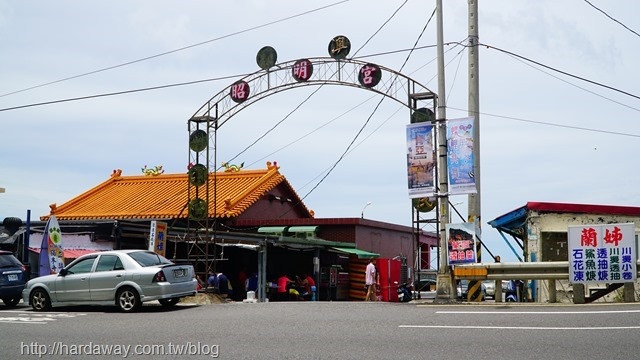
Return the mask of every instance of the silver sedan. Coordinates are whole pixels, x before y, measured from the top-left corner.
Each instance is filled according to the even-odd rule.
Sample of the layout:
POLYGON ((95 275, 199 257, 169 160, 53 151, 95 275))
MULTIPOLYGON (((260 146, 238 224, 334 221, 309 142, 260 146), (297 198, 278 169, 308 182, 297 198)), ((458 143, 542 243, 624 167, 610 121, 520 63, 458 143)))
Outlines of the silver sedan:
POLYGON ((195 294, 197 282, 192 265, 178 265, 153 252, 144 250, 114 250, 89 254, 76 259, 57 274, 38 277, 28 281, 22 293, 23 301, 31 305, 35 311, 47 311, 53 306, 98 305, 115 305, 125 312, 135 311, 145 302, 157 300, 164 306, 171 306, 177 304, 181 297, 195 294))

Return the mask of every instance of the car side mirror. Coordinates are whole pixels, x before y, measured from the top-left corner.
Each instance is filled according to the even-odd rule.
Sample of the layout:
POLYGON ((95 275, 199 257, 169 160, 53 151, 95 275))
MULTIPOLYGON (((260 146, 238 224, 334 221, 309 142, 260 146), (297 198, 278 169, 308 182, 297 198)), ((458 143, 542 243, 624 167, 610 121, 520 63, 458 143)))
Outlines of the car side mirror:
POLYGON ((66 276, 68 272, 66 268, 63 268, 63 270, 62 268, 58 274, 61 276, 66 276))

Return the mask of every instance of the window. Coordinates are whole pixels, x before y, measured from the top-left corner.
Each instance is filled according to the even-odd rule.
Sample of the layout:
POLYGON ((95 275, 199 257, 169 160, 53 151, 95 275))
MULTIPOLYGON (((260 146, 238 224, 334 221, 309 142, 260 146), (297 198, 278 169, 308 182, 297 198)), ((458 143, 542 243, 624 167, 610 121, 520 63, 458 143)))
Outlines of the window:
POLYGON ((151 266, 169 264, 174 264, 162 256, 159 255, 153 252, 147 251, 139 251, 137 252, 132 252, 127 254, 132 258, 139 264, 144 267, 151 266))
POLYGON ((101 255, 98 261, 96 272, 105 271, 119 270, 123 270, 124 268, 120 259, 117 255, 101 255))
POLYGON ((69 268, 67 269, 67 273, 70 274, 77 274, 86 273, 90 272, 92 268, 95 261, 96 257, 90 257, 81 260, 78 262, 74 264, 69 268))

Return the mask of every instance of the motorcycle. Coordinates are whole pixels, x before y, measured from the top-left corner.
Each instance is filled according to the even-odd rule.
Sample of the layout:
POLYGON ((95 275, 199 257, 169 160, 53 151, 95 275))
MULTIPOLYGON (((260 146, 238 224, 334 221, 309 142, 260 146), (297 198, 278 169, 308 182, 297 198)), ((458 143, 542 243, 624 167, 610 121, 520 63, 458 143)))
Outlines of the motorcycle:
POLYGON ((519 302, 518 295, 522 298, 522 292, 524 283, 520 280, 510 280, 508 284, 508 286, 505 293, 505 302, 519 302))
POLYGON ((412 300, 412 294, 411 287, 410 285, 406 283, 401 283, 403 284, 399 284, 397 290, 399 302, 408 302, 412 300))

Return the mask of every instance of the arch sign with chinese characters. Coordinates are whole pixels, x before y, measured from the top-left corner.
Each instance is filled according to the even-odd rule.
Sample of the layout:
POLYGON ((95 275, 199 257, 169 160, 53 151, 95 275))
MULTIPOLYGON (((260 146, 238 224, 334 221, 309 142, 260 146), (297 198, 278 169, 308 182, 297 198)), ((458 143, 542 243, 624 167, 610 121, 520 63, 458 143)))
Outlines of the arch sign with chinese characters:
POLYGON ((207 175, 217 170, 215 151, 216 131, 234 116, 251 104, 282 91, 303 86, 315 85, 319 86, 332 85, 348 86, 372 91, 396 101, 409 109, 411 117, 419 108, 434 113, 436 105, 436 94, 423 85, 398 72, 380 65, 347 58, 352 47, 348 37, 341 35, 335 37, 329 42, 328 49, 329 57, 300 59, 278 63, 276 50, 269 46, 263 47, 256 56, 256 61, 261 70, 236 81, 216 94, 200 107, 189 120, 189 180, 193 191, 189 191, 189 218, 196 220, 203 220, 209 218, 209 214, 215 214, 214 205, 210 203, 207 175))
POLYGON ((568 226, 569 264, 569 278, 571 283, 612 283, 635 282, 637 275, 635 226, 633 222, 623 224, 587 225, 568 226))

